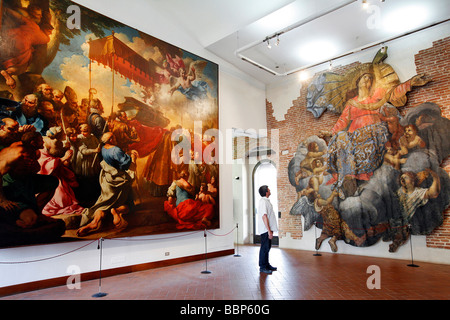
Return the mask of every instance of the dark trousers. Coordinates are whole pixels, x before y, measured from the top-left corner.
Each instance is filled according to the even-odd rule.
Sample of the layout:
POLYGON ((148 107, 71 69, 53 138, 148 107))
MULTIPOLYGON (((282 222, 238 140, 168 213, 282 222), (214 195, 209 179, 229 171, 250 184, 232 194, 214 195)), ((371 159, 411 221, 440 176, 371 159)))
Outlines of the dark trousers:
POLYGON ((259 255, 259 264, 260 268, 268 268, 269 266, 269 252, 271 248, 272 242, 271 238, 270 240, 267 232, 261 234, 261 245, 259 255))

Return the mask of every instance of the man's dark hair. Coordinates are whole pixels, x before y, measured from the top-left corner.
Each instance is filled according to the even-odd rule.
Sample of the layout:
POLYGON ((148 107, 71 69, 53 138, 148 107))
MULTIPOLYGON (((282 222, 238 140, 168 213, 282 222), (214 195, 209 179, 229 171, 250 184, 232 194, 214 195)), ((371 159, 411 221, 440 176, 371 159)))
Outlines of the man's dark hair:
POLYGON ((23 133, 21 137, 21 140, 24 146, 29 147, 31 147, 36 140, 40 137, 42 137, 40 133, 35 131, 28 131, 24 133, 23 133))
POLYGON ((259 188, 259 194, 262 196, 260 197, 265 197, 268 191, 268 186, 266 185, 264 185, 259 188))

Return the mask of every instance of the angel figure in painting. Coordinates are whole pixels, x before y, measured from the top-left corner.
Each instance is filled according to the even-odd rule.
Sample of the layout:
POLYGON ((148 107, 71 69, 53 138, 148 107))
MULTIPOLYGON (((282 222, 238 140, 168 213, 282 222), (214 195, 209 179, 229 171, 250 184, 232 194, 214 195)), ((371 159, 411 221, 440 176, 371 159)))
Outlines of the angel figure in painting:
POLYGON ((336 243, 337 240, 343 240, 347 242, 353 241, 357 246, 361 246, 365 240, 365 235, 361 237, 356 236, 346 223, 341 217, 339 213, 332 204, 333 200, 338 195, 337 191, 333 191, 331 195, 326 199, 322 199, 319 193, 312 188, 307 188, 302 191, 302 196, 305 195, 309 202, 314 204, 314 209, 318 214, 322 216, 323 224, 321 235, 316 240, 315 248, 318 250, 324 240, 331 237, 329 244, 332 251, 336 253, 338 249, 336 243))
POLYGON ((402 157, 403 154, 401 153, 400 149, 396 148, 388 141, 386 144, 386 152, 384 156, 384 162, 390 165, 397 170, 400 170, 402 164, 406 163, 407 159, 402 157))
POLYGON ((320 151, 319 148, 318 144, 313 141, 308 144, 307 149, 308 151, 305 158, 300 164, 300 170, 296 173, 295 180, 298 185, 299 180, 309 176, 313 174, 312 161, 317 158, 322 157, 325 153, 325 151, 320 151))
POLYGON ((205 61, 196 61, 191 63, 190 68, 189 74, 184 67, 180 67, 178 71, 179 72, 179 76, 173 79, 176 79, 174 85, 171 86, 170 93, 173 94, 177 89, 185 96, 190 100, 198 100, 202 99, 206 97, 209 89, 209 85, 205 81, 201 80, 197 80, 197 73, 196 68, 203 68, 207 65, 205 61))
POLYGON ((426 144, 423 140, 418 134, 418 130, 416 126, 414 124, 410 124, 404 127, 404 133, 402 136, 399 140, 402 155, 403 154, 407 154, 413 150, 425 148, 426 144))
POLYGON ((210 203, 214 205, 215 203, 215 201, 213 197, 208 191, 207 184, 205 183, 201 183, 200 190, 198 194, 196 195, 195 199, 204 203, 210 203))

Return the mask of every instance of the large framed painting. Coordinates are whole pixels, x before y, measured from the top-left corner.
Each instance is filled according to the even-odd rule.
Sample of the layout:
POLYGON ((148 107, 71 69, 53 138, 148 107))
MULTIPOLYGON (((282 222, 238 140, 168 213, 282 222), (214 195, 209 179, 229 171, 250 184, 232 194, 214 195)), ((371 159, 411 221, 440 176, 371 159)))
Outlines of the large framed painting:
POLYGON ((125 237, 220 227, 218 185, 219 173, 216 150, 218 134, 218 65, 210 61, 67 0, 1 1, 0 84, 0 169, 2 180, 0 195, 0 247, 79 239, 90 239, 104 237, 125 237))
POLYGON ((294 158, 290 161, 288 169, 290 182, 297 190, 297 200, 291 208, 290 215, 302 215, 305 219, 305 231, 314 226, 322 230, 316 240, 314 249, 319 250, 323 241, 327 239, 331 250, 338 251, 337 241, 342 240, 347 244, 359 247, 369 247, 381 241, 389 242, 389 252, 394 253, 409 240, 411 235, 428 235, 444 223, 444 212, 450 204, 450 177, 441 165, 450 153, 449 119, 445 117, 439 105, 428 100, 401 110, 407 103, 407 93, 413 90, 429 90, 426 85, 434 80, 426 74, 418 74, 402 83, 393 67, 383 61, 388 57, 387 48, 383 47, 377 53, 372 62, 358 64, 343 73, 322 72, 313 79, 307 89, 306 107, 317 119, 327 110, 335 113, 339 116, 332 127, 324 127, 318 135, 311 135, 299 144, 294 158))

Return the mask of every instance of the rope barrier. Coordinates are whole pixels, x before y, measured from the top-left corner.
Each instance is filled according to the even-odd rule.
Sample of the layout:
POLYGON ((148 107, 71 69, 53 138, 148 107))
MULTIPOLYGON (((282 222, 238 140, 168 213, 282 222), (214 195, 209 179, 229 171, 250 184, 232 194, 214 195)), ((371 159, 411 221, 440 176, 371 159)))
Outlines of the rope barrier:
POLYGON ((38 262, 48 260, 56 258, 72 253, 81 249, 93 243, 98 241, 98 239, 96 239, 80 247, 67 252, 50 257, 33 260, 26 261, 12 262, 0 262, 0 264, 20 264, 38 262))
POLYGON ((221 235, 215 234, 207 230, 208 233, 214 236, 219 236, 217 237, 226 236, 232 233, 236 228, 235 226, 232 230, 225 234, 221 235))
MULTIPOLYGON (((122 241, 147 241, 164 240, 178 238, 187 236, 200 233, 204 233, 204 229, 192 232, 183 234, 169 237, 158 238, 148 239, 137 239, 115 238, 101 238, 90 241, 90 242, 70 251, 53 256, 34 260, 20 261, 11 261, 7 262, 3 261, 0 261, 0 265, 3 264, 21 264, 39 262, 53 259, 75 252, 84 248, 95 242, 101 241, 101 239, 105 240, 122 241)), ((226 236, 233 232, 236 228, 235 226, 233 229, 225 234, 221 235, 215 234, 209 231, 207 232, 214 236, 226 236)))
POLYGON ((176 238, 183 237, 201 232, 204 232, 202 231, 197 231, 189 233, 188 233, 176 236, 167 237, 150 239, 135 239, 117 238, 103 238, 108 240, 123 241, 148 241, 163 240, 172 239, 176 238))
MULTIPOLYGON (((20 261, 11 261, 7 262, 3 261, 0 261, 0 265, 3 264, 21 264, 39 262, 53 259, 75 252, 84 248, 95 242, 97 242, 101 239, 96 239, 78 248, 71 250, 70 251, 53 256, 34 260, 20 261)), ((143 239, 137 239, 115 238, 103 238, 104 240, 123 241, 134 241, 132 242, 141 241, 148 241, 165 240, 179 238, 184 237, 195 234, 201 233, 205 232, 202 230, 192 232, 174 236, 158 238, 148 239, 149 238, 143 239)), ((206 230, 206 232, 214 236, 221 237, 227 236, 233 232, 238 228, 236 226, 228 232, 224 234, 217 234, 210 231, 206 230)), ((409 226, 407 225, 403 226, 395 227, 389 226, 392 229, 403 228, 409 226)), ((328 225, 328 224, 320 222, 315 222, 324 226, 328 225)), ((354 230, 366 230, 368 229, 348 228, 354 230)), ((389 228, 384 226, 379 229, 385 230, 389 228)), ((377 228, 375 226, 375 231, 377 228)))

